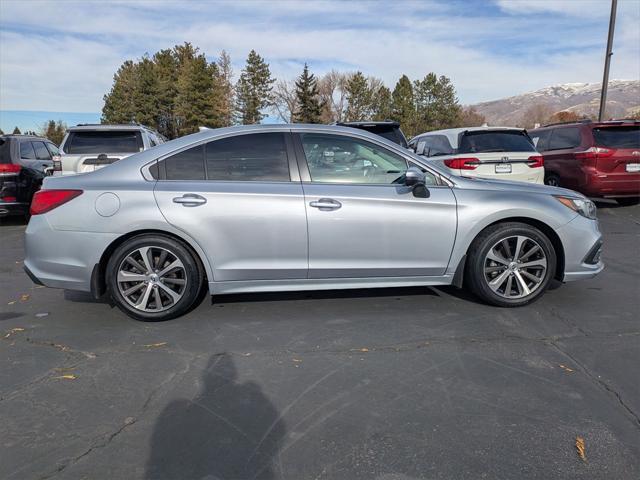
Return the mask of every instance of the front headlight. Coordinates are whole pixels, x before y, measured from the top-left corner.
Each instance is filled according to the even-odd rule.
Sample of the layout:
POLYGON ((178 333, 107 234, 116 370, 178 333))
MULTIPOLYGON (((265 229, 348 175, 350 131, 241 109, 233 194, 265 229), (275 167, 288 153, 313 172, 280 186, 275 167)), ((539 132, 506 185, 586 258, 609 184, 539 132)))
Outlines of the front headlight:
POLYGON ((596 219, 596 208, 595 204, 591 201, 585 198, 580 198, 561 196, 553 196, 560 202, 567 207, 573 210, 583 216, 590 219, 596 219))

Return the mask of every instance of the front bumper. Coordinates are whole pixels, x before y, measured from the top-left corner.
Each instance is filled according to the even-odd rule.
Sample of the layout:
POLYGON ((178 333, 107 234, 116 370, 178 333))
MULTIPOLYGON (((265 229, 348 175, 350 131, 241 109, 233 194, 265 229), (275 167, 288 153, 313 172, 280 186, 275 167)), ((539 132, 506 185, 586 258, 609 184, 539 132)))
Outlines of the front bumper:
POLYGON ((604 269, 604 264, 600 258, 602 246, 602 236, 599 230, 597 221, 588 219, 579 215, 576 218, 556 231, 562 242, 565 260, 564 265, 564 275, 562 280, 566 282, 584 279, 593 278, 604 269))

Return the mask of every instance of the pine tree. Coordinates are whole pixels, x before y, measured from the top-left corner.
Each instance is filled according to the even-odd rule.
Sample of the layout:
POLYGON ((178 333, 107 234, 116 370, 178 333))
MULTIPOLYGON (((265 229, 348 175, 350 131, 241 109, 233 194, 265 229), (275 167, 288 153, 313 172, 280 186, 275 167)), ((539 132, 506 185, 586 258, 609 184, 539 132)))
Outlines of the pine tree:
POLYGON ((415 129, 415 108, 413 88, 411 82, 407 76, 403 75, 397 82, 392 94, 392 118, 400 123, 403 131, 409 136, 413 136, 417 133, 415 129))
POLYGON ((118 70, 114 76, 114 82, 110 92, 103 97, 105 103, 102 110, 102 123, 128 123, 135 120, 136 114, 135 97, 135 93, 137 86, 137 66, 132 60, 126 60, 118 70))
POLYGON ((157 115, 155 125, 159 133, 169 138, 176 138, 176 123, 174 115, 175 99, 177 92, 178 63, 175 53, 170 49, 164 49, 153 55, 154 73, 157 79, 157 115))
POLYGON ((0 129, 0 135, 4 135, 4 131, 3 133, 2 129, 0 129))
POLYGON ((13 131, 12 133, 15 135, 20 135, 21 133, 20 129, 16 126, 13 131))
POLYGON ((391 91, 385 86, 383 85, 378 88, 373 97, 373 114, 372 119, 376 121, 382 121, 391 119, 393 115, 392 96, 391 91))
POLYGON ((224 50, 223 50, 217 63, 219 79, 220 93, 220 101, 219 105, 220 111, 220 119, 222 126, 231 126, 234 122, 234 87, 232 82, 233 72, 231 59, 228 53, 224 50))
POLYGON ((346 84, 347 100, 348 104, 346 112, 346 121, 357 121, 369 119, 372 100, 372 93, 367 81, 362 72, 358 71, 350 77, 346 84))
POLYGON ((135 111, 134 120, 139 123, 150 126, 156 126, 159 115, 160 116, 158 99, 159 89, 159 84, 154 63, 148 56, 144 56, 136 65, 136 81, 133 100, 135 111))
POLYGON ((414 93, 416 108, 416 133, 420 133, 432 130, 448 128, 456 124, 461 111, 455 94, 455 90, 449 79, 444 76, 437 77, 433 72, 425 76, 423 80, 418 80, 414 82, 414 93))
POLYGON ((59 119, 57 123, 53 120, 49 120, 48 122, 45 122, 43 126, 39 135, 47 138, 57 145, 60 145, 63 139, 66 132, 67 126, 59 119))
POLYGON ((259 123, 264 117, 262 110, 271 104, 272 100, 271 95, 272 85, 275 80, 271 77, 269 65, 252 49, 247 59, 245 67, 242 71, 236 87, 236 105, 237 115, 240 122, 245 125, 259 123))
POLYGON ((293 121, 300 123, 320 123, 322 107, 319 97, 319 92, 316 78, 313 74, 309 72, 307 64, 305 62, 303 72, 295 83, 296 89, 297 108, 293 116, 293 121))

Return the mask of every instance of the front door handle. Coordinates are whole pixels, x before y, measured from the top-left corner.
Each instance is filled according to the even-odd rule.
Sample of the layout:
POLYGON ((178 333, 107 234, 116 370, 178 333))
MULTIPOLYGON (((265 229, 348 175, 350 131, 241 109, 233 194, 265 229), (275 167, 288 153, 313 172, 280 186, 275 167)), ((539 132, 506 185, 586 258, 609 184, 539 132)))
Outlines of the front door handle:
POLYGON ((313 201, 309 203, 310 206, 316 208, 320 209, 322 211, 327 211, 336 210, 341 208, 342 204, 334 199, 326 198, 322 198, 317 201, 313 201))
POLYGON ((173 198, 173 202, 181 205, 187 207, 194 207, 202 205, 207 202, 206 198, 196 194, 189 193, 182 196, 173 198))

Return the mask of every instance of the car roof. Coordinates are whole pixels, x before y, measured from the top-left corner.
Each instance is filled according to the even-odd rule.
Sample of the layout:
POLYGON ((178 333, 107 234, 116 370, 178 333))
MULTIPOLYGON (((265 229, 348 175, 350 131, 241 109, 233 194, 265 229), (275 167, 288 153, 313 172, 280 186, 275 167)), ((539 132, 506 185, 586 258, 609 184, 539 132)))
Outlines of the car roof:
POLYGON ((612 126, 633 126, 640 125, 640 120, 636 119, 625 119, 601 121, 593 121, 589 119, 582 120, 567 122, 562 122, 547 124, 530 131, 534 132, 535 131, 553 128, 558 128, 582 126, 593 128, 612 126))
POLYGON ((383 121, 360 121, 336 122, 335 125, 342 126, 370 127, 377 126, 400 127, 400 123, 396 121, 387 120, 383 121))
POLYGON ((45 141, 50 143, 54 143, 52 141, 45 137, 33 135, 19 134, 5 134, 0 136, 0 138, 10 138, 21 139, 32 140, 45 141))
POLYGON ((524 131, 524 129, 519 127, 487 126, 481 126, 477 127, 464 127, 431 131, 417 135, 411 139, 411 141, 425 137, 436 135, 443 135, 447 137, 452 147, 457 149, 459 135, 464 132, 487 131, 502 131, 506 130, 519 131, 524 131))
POLYGON ((133 124, 80 124, 68 128, 67 131, 84 131, 82 130, 91 131, 102 130, 106 131, 117 130, 126 130, 137 131, 142 130, 153 131, 150 128, 143 125, 133 124))

